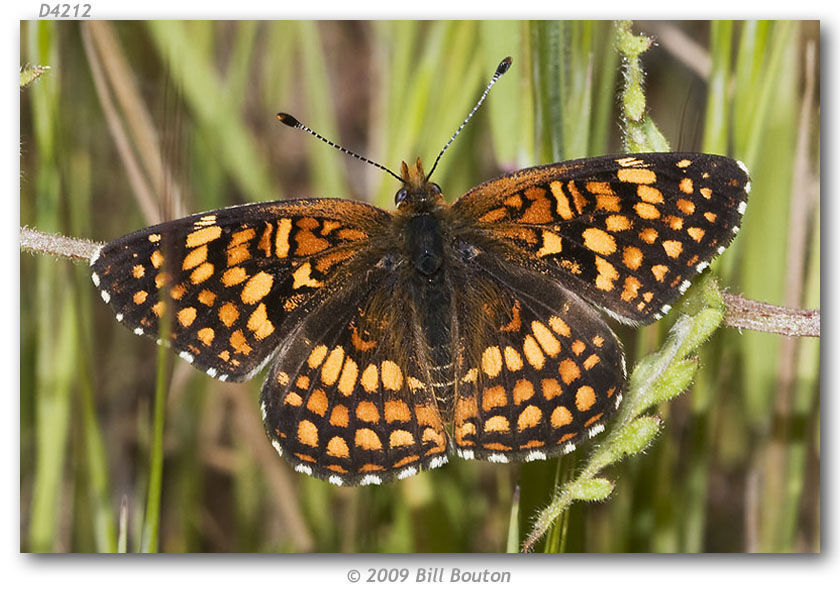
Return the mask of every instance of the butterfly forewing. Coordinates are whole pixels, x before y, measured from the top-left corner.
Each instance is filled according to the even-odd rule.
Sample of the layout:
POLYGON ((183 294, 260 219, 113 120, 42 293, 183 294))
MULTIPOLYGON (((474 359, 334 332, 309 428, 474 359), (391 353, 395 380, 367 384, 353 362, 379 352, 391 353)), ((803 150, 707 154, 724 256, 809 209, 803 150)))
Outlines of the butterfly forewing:
POLYGON ((522 170, 479 185, 460 198, 453 208, 458 220, 471 224, 466 235, 484 238, 475 244, 509 254, 509 258, 561 281, 567 287, 625 322, 647 323, 665 314, 691 283, 692 279, 726 248, 738 230, 749 188, 748 174, 742 164, 726 157, 698 154, 661 153, 589 158, 522 170))
POLYGON ((122 237, 104 246, 91 263, 94 282, 122 322, 138 334, 150 335, 173 347, 184 358, 215 377, 233 380, 247 379, 262 367, 296 323, 351 277, 359 264, 378 260, 375 241, 390 221, 388 213, 364 204, 346 201, 318 199, 247 205, 200 214, 157 225, 122 237), (167 319, 166 327, 161 327, 161 319, 167 319))

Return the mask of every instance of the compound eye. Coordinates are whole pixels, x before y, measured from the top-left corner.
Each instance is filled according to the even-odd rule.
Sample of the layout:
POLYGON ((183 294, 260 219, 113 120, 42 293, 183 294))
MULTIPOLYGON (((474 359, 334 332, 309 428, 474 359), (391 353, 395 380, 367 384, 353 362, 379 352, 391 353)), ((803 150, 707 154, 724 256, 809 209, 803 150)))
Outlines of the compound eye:
POLYGON ((435 183, 430 183, 430 188, 433 194, 436 195, 441 195, 442 191, 439 185, 435 183))
POLYGON ((396 192, 395 197, 395 203, 398 204, 406 200, 408 196, 408 192, 405 188, 401 188, 396 192))

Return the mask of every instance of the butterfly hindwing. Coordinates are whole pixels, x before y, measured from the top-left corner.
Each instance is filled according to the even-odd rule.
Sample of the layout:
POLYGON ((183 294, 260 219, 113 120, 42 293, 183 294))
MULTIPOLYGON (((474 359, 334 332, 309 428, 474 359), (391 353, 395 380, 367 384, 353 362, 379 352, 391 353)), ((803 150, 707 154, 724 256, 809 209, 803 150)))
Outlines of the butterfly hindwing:
POLYGON ((104 246, 91 261, 92 277, 102 296, 123 323, 137 333, 151 336, 172 347, 184 358, 216 378, 234 380, 248 379, 263 366, 293 325, 345 281, 355 265, 374 256, 375 241, 391 218, 386 212, 360 203, 328 199, 317 199, 246 205, 218 210, 167 222, 124 236, 104 246))
POLYGON ((499 243, 506 245, 512 260, 517 260, 559 281, 588 301, 603 308, 622 321, 638 324, 650 322, 666 313, 695 277, 733 240, 746 207, 749 179, 744 164, 725 157, 700 154, 659 153, 589 158, 522 170, 481 184, 461 197, 452 208, 458 220, 467 223, 477 246, 500 248, 499 243))

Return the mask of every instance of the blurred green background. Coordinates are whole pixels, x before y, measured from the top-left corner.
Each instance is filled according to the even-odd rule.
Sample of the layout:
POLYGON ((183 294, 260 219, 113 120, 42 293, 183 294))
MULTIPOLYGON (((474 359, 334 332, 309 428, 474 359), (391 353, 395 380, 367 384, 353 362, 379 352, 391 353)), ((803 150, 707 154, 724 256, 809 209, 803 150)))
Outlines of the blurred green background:
MULTIPOLYGON (((21 225, 101 242, 173 216, 242 203, 305 196, 351 197, 390 207, 396 184, 389 176, 274 121, 274 113, 286 110, 324 135, 394 169, 420 155, 428 165, 471 107, 501 58, 512 55, 513 66, 441 162, 435 177, 450 200, 484 180, 515 167, 622 150, 621 66, 612 22, 41 22, 21 23, 21 65, 49 65, 52 69, 21 91, 21 225)), ((51 552, 157 549, 168 552, 501 552, 527 532, 534 515, 586 446, 564 459, 524 465, 499 465, 453 460, 447 467, 381 487, 341 489, 294 472, 274 453, 263 432, 257 405, 261 376, 248 384, 220 384, 119 325, 95 294, 86 265, 21 254, 20 530, 22 551, 51 552), (146 507, 157 467, 154 449, 163 458, 159 527, 146 507), (155 398, 165 413, 162 442, 155 447, 155 398), (519 486, 518 531, 509 527, 515 487, 519 486)), ((567 517, 566 552, 812 552, 820 550, 819 341, 721 329, 704 348, 694 387, 664 409, 665 428, 647 452, 609 469, 617 488, 606 503, 575 505, 567 517)), ((744 160, 753 175, 751 199, 738 239, 714 266, 724 287, 750 298, 790 306, 819 307, 820 30, 818 22, 693 22, 635 22, 634 30, 652 35, 657 43, 642 56, 649 113, 674 150, 718 152, 744 160)), ((631 363, 659 346, 668 322, 638 330, 618 327, 631 363)))

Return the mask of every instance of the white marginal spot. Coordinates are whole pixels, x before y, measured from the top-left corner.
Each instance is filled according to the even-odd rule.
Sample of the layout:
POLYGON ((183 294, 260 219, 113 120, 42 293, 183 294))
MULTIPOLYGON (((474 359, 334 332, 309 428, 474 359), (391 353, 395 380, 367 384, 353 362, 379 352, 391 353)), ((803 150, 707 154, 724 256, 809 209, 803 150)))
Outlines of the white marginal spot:
POLYGON ((361 479, 359 483, 362 486, 374 484, 374 485, 378 485, 382 483, 381 477, 377 475, 368 474, 361 479))
POLYGON ((116 315, 116 319, 118 322, 122 322, 123 321, 124 315, 121 313, 117 313, 116 315))
POLYGON ((144 333, 145 333, 143 329, 139 327, 138 327, 133 330, 133 332, 137 335, 144 335, 144 333))
POLYGON ((575 450, 576 446, 572 443, 571 442, 566 444, 562 447, 562 452, 563 454, 567 454, 575 450))
POLYGON ((665 304, 661 307, 660 311, 662 315, 666 315, 671 309, 671 305, 665 304))
POLYGON ((622 393, 619 393, 616 398, 614 406, 616 410, 617 409, 618 409, 622 402, 623 398, 623 397, 622 393))
POLYGON ((218 380, 223 382, 227 380, 228 379, 228 375, 227 374, 223 374, 218 376, 218 380))
POLYGON ((437 456, 430 461, 428 467, 430 469, 438 468, 444 465, 448 462, 448 458, 445 456, 437 456))
POLYGON ((212 377, 216 377, 217 373, 217 371, 215 368, 211 367, 212 368, 207 369, 206 373, 212 377))
POLYGON ((679 287, 679 292, 684 293, 691 285, 691 281, 689 280, 683 280, 679 287))
POLYGON ((744 188, 746 194, 749 194, 751 190, 751 183, 748 179, 744 188))
POLYGON ((699 263, 698 263, 695 268, 698 273, 702 273, 709 265, 709 263, 704 261, 699 263))
POLYGON ((414 466, 403 469, 397 475, 397 479, 404 479, 408 477, 413 476, 417 474, 417 470, 414 466))
MULTIPOLYGON (((283 452, 282 448, 280 444, 277 440, 271 440, 271 444, 275 449, 279 456, 283 456, 283 452)), ((303 465, 298 465, 301 466, 303 465)))
POLYGON ((742 161, 738 160, 736 162, 740 169, 748 176, 750 175, 749 171, 745 164, 742 161))
POLYGON ((264 402, 260 402, 260 407, 261 417, 264 422, 266 420, 267 414, 264 402))
POLYGON ((311 467, 305 464, 297 464, 294 468, 296 472, 302 473, 308 475, 312 475, 312 471, 311 467))
POLYGON ((717 252, 719 255, 723 253, 726 249, 724 246, 720 246, 717 248, 717 252))
POLYGON ((544 452, 535 450, 528 453, 525 457, 525 462, 530 462, 536 460, 546 460, 547 456, 544 452))
POLYGON ((96 272, 92 272, 91 274, 91 278, 95 286, 98 287, 100 284, 100 279, 97 273, 96 272))
POLYGON ((625 357, 622 352, 621 357, 621 364, 622 372, 626 378, 627 371, 626 368, 626 361, 625 357))
POLYGON ((604 431, 605 427, 603 424, 598 424, 588 431, 588 438, 592 438, 604 431))
POLYGON ((737 234, 740 230, 740 228, 736 225, 737 226, 733 226, 732 230, 733 234, 737 234))
POLYGON ((179 353, 180 357, 189 363, 192 363, 194 360, 194 356, 189 353, 185 351, 183 351, 179 353))
POLYGON ((472 450, 463 450, 459 449, 458 452, 459 456, 464 459, 469 460, 475 459, 474 458, 474 451, 472 450))
POLYGON ((500 454, 491 454, 487 457, 490 462, 501 463, 505 463, 509 462, 507 456, 500 454))
POLYGON ((747 205, 746 202, 742 201, 743 202, 740 202, 737 208, 738 212, 742 215, 745 214, 746 209, 747 205))
POLYGON ((99 259, 101 252, 102 247, 97 247, 94 251, 89 263, 91 266, 99 259))
POLYGON ((328 482, 334 485, 338 486, 342 486, 344 482, 342 478, 337 475, 332 475, 328 478, 328 482))
POLYGON ((101 292, 101 296, 105 303, 109 303, 110 299, 110 294, 106 290, 102 290, 101 292))

